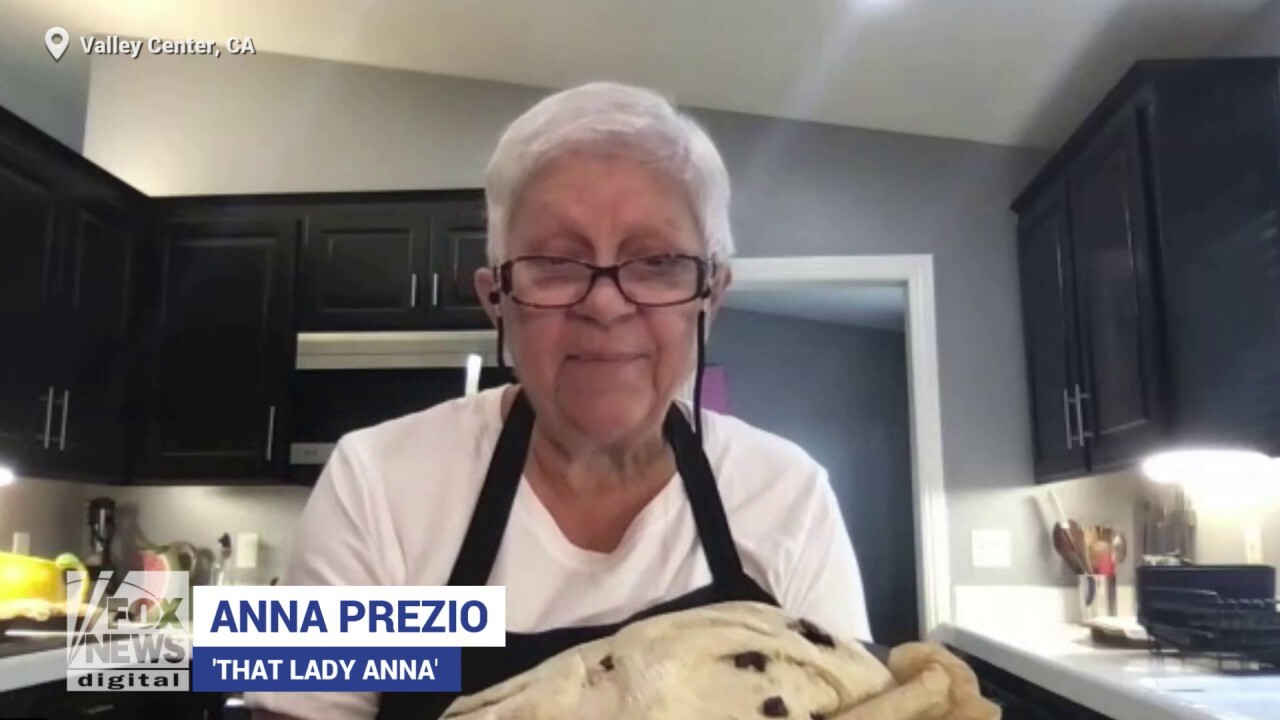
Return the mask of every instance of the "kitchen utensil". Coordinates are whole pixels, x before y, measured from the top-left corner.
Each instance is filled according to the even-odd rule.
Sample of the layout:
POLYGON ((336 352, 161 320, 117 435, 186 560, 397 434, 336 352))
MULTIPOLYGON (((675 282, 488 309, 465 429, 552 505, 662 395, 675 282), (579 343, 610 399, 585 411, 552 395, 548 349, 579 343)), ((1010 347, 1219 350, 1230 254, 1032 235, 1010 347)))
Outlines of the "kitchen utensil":
POLYGON ((1091 549, 1091 562, 1096 574, 1108 576, 1115 576, 1115 564, 1112 555, 1110 543, 1104 539, 1105 532, 1095 533, 1095 538, 1092 542, 1091 549))
POLYGON ((1110 543, 1111 545, 1111 554, 1114 565, 1118 566, 1126 560, 1128 551, 1126 538, 1123 533, 1117 531, 1113 533, 1110 543))
POLYGON ((219 548, 219 555, 215 560, 210 572, 209 583, 216 586, 226 585, 229 584, 229 562, 231 554, 231 540, 229 534, 225 533, 218 538, 219 548))
POLYGON ((1092 564, 1089 559, 1089 546, 1086 540, 1085 533, 1079 524, 1073 520, 1069 520, 1068 528, 1073 546, 1076 548, 1081 560, 1084 572, 1089 574, 1093 573, 1092 564))
POLYGON ((1081 573, 1091 572, 1087 556, 1087 547, 1084 541, 1084 534, 1078 523, 1067 518, 1058 499, 1056 493, 1049 489, 1048 494, 1057 514, 1059 519, 1054 528, 1054 545, 1059 553, 1076 572, 1081 573))
POLYGON ((86 563, 90 570, 92 578, 96 579, 100 571, 113 569, 111 546, 116 532, 116 502, 109 497, 98 497, 89 501, 87 509, 87 519, 90 543, 90 553, 86 563))
POLYGON ((1086 624, 1096 618, 1114 616, 1116 605, 1116 594, 1114 577, 1095 574, 1084 574, 1077 577, 1079 606, 1081 621, 1086 624))
POLYGON ((1072 570, 1077 573, 1084 573, 1085 569, 1078 550, 1073 543, 1069 530, 1066 526, 1055 524, 1052 535, 1054 548, 1072 570))

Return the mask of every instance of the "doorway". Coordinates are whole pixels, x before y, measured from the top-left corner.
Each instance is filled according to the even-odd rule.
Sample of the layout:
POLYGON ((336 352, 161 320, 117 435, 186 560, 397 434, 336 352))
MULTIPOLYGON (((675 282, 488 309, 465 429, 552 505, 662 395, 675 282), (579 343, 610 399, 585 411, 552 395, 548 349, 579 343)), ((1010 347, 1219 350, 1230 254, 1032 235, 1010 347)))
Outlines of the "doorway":
POLYGON ((828 469, 857 553, 876 641, 893 644, 927 637, 934 628, 950 619, 951 606, 934 313, 932 256, 737 258, 732 263, 734 277, 722 316, 715 322, 708 348, 729 411, 746 421, 798 443, 828 469))

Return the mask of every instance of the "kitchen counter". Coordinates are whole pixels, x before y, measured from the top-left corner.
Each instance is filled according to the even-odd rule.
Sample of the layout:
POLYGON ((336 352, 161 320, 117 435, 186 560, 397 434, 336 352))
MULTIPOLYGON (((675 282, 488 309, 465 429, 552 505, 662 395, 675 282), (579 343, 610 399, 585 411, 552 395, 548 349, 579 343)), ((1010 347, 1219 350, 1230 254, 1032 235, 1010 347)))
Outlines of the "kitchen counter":
POLYGON ((0 692, 4 692, 66 679, 67 673, 67 658, 66 641, 62 638, 54 638, 47 641, 33 641, 29 643, 15 643, 8 647, 21 647, 21 652, 16 651, 0 658, 0 692))
POLYGON ((1092 644, 1088 628, 1058 623, 1032 629, 1024 625, 1014 628, 943 625, 934 632, 931 639, 947 644, 1080 705, 1117 720, 1275 720, 1280 717, 1280 673, 1227 674, 1217 672, 1215 663, 1154 657, 1145 650, 1111 648, 1092 644))

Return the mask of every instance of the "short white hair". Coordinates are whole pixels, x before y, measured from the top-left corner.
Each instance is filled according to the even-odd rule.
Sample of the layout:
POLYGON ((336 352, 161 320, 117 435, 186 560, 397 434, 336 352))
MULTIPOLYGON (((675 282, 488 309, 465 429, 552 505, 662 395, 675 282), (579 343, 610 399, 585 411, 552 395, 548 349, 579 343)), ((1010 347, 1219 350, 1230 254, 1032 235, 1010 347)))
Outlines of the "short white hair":
POLYGON ((588 149, 629 152, 654 163, 684 185, 710 257, 724 261, 733 255, 734 247, 729 218, 730 182, 726 167, 713 141, 697 121, 677 109, 673 102, 651 90, 609 82, 594 82, 547 96, 510 124, 501 137, 487 169, 485 182, 488 222, 488 261, 496 264, 506 259, 506 245, 511 212, 530 177, 546 162, 566 151, 588 149))

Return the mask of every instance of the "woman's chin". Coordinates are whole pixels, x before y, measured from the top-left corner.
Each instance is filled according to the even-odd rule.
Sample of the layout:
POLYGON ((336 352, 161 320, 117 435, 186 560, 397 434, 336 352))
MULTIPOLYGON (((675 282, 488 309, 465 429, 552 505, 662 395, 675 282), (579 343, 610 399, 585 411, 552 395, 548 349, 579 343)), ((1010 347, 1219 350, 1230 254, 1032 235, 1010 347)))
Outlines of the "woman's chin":
POLYGON ((652 416, 653 392, 638 393, 634 392, 603 391, 583 397, 565 398, 562 405, 563 411, 580 433, 603 445, 612 444, 634 433, 652 416))

